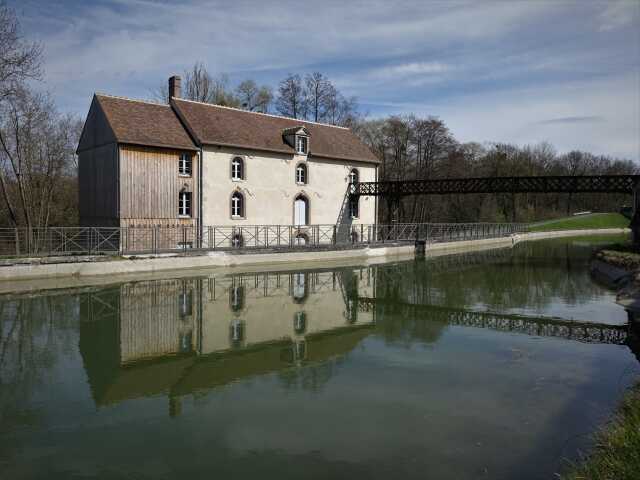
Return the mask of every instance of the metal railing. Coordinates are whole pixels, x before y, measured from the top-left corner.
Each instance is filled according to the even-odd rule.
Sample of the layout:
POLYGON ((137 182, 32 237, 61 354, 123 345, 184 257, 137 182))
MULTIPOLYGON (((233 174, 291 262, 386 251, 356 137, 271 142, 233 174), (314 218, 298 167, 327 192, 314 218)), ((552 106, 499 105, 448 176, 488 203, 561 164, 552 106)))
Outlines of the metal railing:
POLYGON ((427 243, 501 237, 527 231, 527 224, 505 223, 416 223, 410 224, 355 224, 346 226, 334 225, 310 225, 304 226, 282 225, 228 226, 204 226, 200 236, 198 226, 90 227, 7 228, 0 228, 0 256, 9 257, 117 254, 153 254, 199 250, 206 251, 235 251, 261 249, 288 249, 334 247, 403 242, 413 242, 424 239, 427 243))

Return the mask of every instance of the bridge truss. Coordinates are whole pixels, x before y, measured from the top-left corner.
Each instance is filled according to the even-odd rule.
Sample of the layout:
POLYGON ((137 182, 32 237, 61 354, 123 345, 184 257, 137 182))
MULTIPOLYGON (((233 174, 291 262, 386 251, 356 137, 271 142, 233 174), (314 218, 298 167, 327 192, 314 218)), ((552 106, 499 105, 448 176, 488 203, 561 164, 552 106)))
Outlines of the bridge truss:
POLYGON ((389 312, 400 313, 403 317, 412 318, 419 317, 428 320, 440 321, 449 324, 525 334, 533 336, 555 337, 587 343, 598 343, 623 345, 627 343, 629 325, 612 325, 597 323, 570 321, 548 317, 533 317, 511 314, 502 314, 490 312, 483 312, 430 305, 426 305, 403 303, 388 303, 381 299, 365 297, 358 297, 358 307, 360 311, 371 311, 381 307, 389 312))
POLYGON ((369 182, 352 183, 349 187, 349 196, 386 196, 395 197, 413 195, 458 194, 503 193, 611 193, 632 194, 640 184, 640 175, 596 175, 592 176, 544 176, 498 177, 441 179, 369 182))

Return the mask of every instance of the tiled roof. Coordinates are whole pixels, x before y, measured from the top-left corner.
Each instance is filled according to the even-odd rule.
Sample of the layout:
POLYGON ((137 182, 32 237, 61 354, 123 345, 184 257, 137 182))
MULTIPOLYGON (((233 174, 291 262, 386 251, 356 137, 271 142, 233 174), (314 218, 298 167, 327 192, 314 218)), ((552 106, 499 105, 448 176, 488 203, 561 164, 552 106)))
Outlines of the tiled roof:
POLYGON ((99 94, 96 94, 96 98, 106 117, 115 135, 118 142, 123 143, 150 146, 196 150, 197 146, 193 142, 174 111, 170 106, 166 105, 99 94))
POLYGON ((310 157, 320 157, 334 159, 380 163, 376 156, 347 128, 333 126, 272 115, 252 112, 227 107, 173 98, 172 105, 198 143, 206 145, 218 145, 293 154, 295 150, 284 141, 283 134, 286 130, 301 127, 306 128, 310 135, 309 150, 310 157))

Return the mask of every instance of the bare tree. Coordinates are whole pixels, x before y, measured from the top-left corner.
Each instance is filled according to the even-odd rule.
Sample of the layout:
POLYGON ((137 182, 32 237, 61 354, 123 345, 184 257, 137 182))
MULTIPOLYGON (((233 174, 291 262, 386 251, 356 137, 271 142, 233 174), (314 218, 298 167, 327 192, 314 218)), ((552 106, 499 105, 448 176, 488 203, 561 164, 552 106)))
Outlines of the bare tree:
POLYGON ((240 83, 236 89, 235 97, 241 108, 251 111, 255 111, 263 113, 267 113, 273 98, 273 94, 270 87, 266 86, 258 86, 255 81, 249 79, 240 83))
POLYGON ((304 119, 305 115, 306 105, 301 77, 298 75, 289 74, 285 79, 280 82, 278 90, 278 97, 276 101, 276 108, 279 113, 285 116, 298 119, 299 118, 304 119))
MULTIPOLYGON (((220 74, 214 77, 207 70, 202 62, 195 62, 192 68, 185 70, 183 74, 182 95, 185 99, 226 106, 239 106, 239 102, 235 97, 229 87, 229 80, 227 74, 220 74)), ((153 99, 165 103, 169 103, 169 95, 167 83, 163 82, 162 84, 151 92, 153 99)))
POLYGON ((324 75, 319 72, 315 72, 305 77, 305 100, 308 106, 310 116, 313 121, 318 122, 324 118, 328 100, 333 87, 331 83, 324 75))
POLYGON ((41 44, 25 42, 21 34, 20 27, 14 11, 3 1, 0 5, 0 101, 14 94, 18 91, 25 80, 41 78, 42 49, 41 44))
POLYGON ((74 150, 78 140, 78 122, 71 116, 60 116, 56 111, 50 98, 46 95, 34 93, 23 87, 20 91, 7 99, 2 107, 0 129, 0 182, 11 224, 15 226, 20 224, 29 227, 43 227, 49 224, 54 197, 63 177, 75 172, 75 155, 74 150))
POLYGON ((323 111, 324 109, 323 121, 334 125, 347 126, 351 126, 357 119, 357 99, 354 97, 345 98, 331 83, 329 83, 323 99, 323 111))

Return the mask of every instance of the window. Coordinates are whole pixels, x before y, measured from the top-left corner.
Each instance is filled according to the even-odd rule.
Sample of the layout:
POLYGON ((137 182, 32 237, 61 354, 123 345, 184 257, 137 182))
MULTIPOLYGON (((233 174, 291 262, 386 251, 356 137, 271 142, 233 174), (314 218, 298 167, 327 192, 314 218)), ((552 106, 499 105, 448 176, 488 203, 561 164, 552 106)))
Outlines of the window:
POLYGON ((308 138, 304 136, 296 136, 296 153, 306 155, 308 150, 308 138))
POLYGON ((244 244, 244 240, 242 235, 240 233, 236 233, 232 236, 231 241, 231 246, 234 248, 242 248, 244 244))
POLYGON ((234 192, 231 197, 231 218, 244 218, 244 199, 243 195, 239 192, 234 192))
POLYGON ((178 165, 179 175, 184 176, 191 176, 192 172, 192 159, 190 154, 186 153, 182 153, 180 156, 178 165))
POLYGON ((297 165, 295 178, 297 184, 307 184, 307 168, 305 164, 302 163, 297 165))
POLYGON ((305 333, 307 325, 306 317, 306 313, 303 311, 299 311, 294 314, 294 332, 299 335, 305 333))
POLYGON ((178 217, 191 217, 192 193, 190 192, 180 192, 179 196, 179 200, 178 217))
POLYGON ((244 180, 245 176, 244 175, 244 160, 240 157, 234 157, 231 164, 231 178, 235 181, 244 180))
POLYGON ((309 239, 307 235, 305 234, 300 233, 296 235, 294 244, 297 246, 304 246, 308 244, 309 243, 309 239))
POLYGON ((230 325, 230 340, 233 347, 241 346, 242 341, 244 340, 245 332, 245 326, 243 321, 239 320, 233 320, 230 325))
POLYGON ((359 197, 353 197, 349 199, 349 206, 350 216, 353 218, 358 218, 359 216, 359 197))
POLYGON ((244 308, 245 298, 244 286, 240 285, 233 285, 230 289, 229 293, 230 295, 230 304, 232 311, 240 311, 244 308))
POLYGON ((187 291, 185 287, 182 293, 179 294, 179 312, 181 317, 190 316, 192 315, 193 307, 193 300, 192 291, 190 290, 187 291))
POLYGON ((294 273, 292 280, 292 293, 293 299, 295 303, 302 303, 306 298, 308 294, 307 278, 305 273, 294 273))
POLYGON ((358 183, 359 181, 359 173, 357 169, 352 169, 349 174, 348 177, 348 182, 351 183, 358 183))

